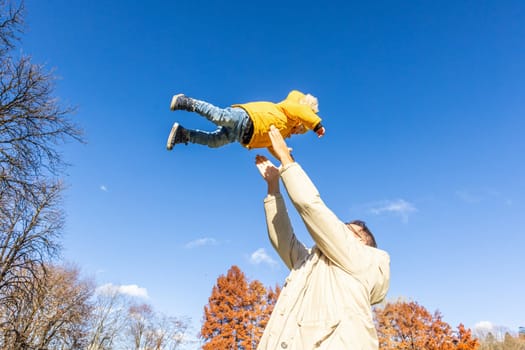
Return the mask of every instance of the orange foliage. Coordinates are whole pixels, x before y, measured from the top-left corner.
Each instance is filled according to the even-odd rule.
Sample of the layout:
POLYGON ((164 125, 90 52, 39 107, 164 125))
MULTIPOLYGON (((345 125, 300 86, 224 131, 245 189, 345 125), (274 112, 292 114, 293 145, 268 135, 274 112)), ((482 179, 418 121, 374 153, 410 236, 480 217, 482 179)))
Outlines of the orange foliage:
POLYGON ((424 307, 415 302, 400 302, 388 303, 382 308, 375 308, 374 312, 380 347, 381 350, 399 349, 414 350, 418 349, 433 350, 473 350, 477 349, 479 345, 476 339, 472 338, 471 331, 460 324, 457 333, 453 331, 450 325, 443 321, 441 315, 438 310, 433 314, 429 313, 424 307))
POLYGON ((463 324, 458 325, 457 340, 457 345, 456 349, 459 350, 467 350, 476 349, 479 347, 479 343, 477 339, 472 338, 472 333, 470 329, 465 328, 463 324))
POLYGON ((236 266, 232 266, 225 276, 221 274, 212 290, 208 305, 204 306, 204 319, 200 336, 206 341, 202 349, 207 350, 237 349, 242 350, 255 349, 261 337, 279 293, 279 286, 274 292, 271 288, 267 289, 258 281, 248 282, 243 272, 236 266))

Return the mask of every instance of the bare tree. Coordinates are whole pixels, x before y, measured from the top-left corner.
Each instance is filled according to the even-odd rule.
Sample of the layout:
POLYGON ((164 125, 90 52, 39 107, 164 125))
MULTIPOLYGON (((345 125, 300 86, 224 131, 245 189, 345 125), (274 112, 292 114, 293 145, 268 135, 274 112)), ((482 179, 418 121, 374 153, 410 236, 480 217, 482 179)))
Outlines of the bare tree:
POLYGON ((30 193, 20 192, 11 192, 9 196, 0 197, 0 306, 9 307, 18 303, 15 297, 28 298, 34 291, 34 284, 38 282, 38 278, 45 277, 45 261, 56 254, 59 245, 56 239, 63 227, 63 212, 58 206, 61 187, 58 183, 49 185, 40 184, 38 192, 34 191, 30 193))
MULTIPOLYGON (((149 304, 132 305, 129 309, 127 330, 130 337, 128 344, 131 344, 131 348, 135 350, 173 350, 186 343, 185 336, 190 320, 182 318, 170 317, 155 312, 149 304)), ((125 347, 130 349, 130 346, 125 347)))
POLYGON ((480 343, 480 346, 478 350, 525 350, 525 337, 520 337, 520 335, 512 332, 507 327, 501 326, 493 326, 485 328, 479 326, 475 331, 475 335, 478 339, 480 343))
POLYGON ((97 288, 96 295, 93 304, 93 310, 89 322, 89 332, 87 350, 108 350, 114 348, 114 344, 118 344, 123 336, 124 330, 126 326, 127 319, 130 300, 124 295, 119 293, 118 289, 111 286, 106 285, 97 288))
POLYGON ((22 5, 18 6, 13 6, 9 3, 4 0, 0 0, 0 57, 4 57, 7 52, 15 47, 14 43, 18 41, 18 35, 16 35, 20 33, 20 26, 23 21, 22 15, 23 7, 22 5))
POLYGON ((169 317, 155 311, 151 305, 137 302, 134 298, 121 293, 118 286, 109 284, 97 287, 96 296, 93 302, 93 311, 90 318, 87 350, 131 349, 140 350, 175 350, 181 345, 191 342, 186 338, 190 322, 188 318, 169 317))
POLYGON ((4 336, 0 340, 1 348, 6 350, 29 349, 84 349, 86 344, 87 324, 91 310, 89 301, 94 290, 93 284, 89 281, 81 279, 77 268, 60 266, 47 266, 46 269, 38 269, 40 276, 35 277, 31 276, 34 280, 32 293, 27 293, 14 288, 11 292, 18 303, 7 308, 0 308, 3 321, 0 328, 4 336))
POLYGON ((19 42, 17 34, 21 32, 23 20, 23 3, 13 9, 12 3, 0 0, 0 9, 0 78, 0 189, 3 193, 8 190, 27 190, 38 184, 43 176, 56 175, 64 163, 57 147, 58 143, 71 139, 81 141, 81 131, 66 117, 74 111, 72 107, 63 107, 53 95, 55 78, 52 73, 46 71, 44 66, 33 64, 28 55, 13 54, 13 50, 19 42))
POLYGON ((169 317, 165 315, 157 313, 150 321, 150 322, 146 336, 146 349, 157 350, 172 350, 176 349, 181 345, 186 342, 185 336, 188 329, 189 321, 188 319, 173 317, 169 317))
POLYGON ((129 321, 128 330, 131 337, 133 345, 133 349, 137 350, 141 350, 145 347, 146 339, 146 333, 147 333, 151 318, 153 317, 153 311, 150 305, 146 304, 141 304, 139 305, 132 305, 129 310, 129 321))
POLYGON ((149 336, 148 337, 148 344, 152 350, 170 350, 177 349, 178 347, 186 342, 185 336, 188 329, 189 319, 184 318, 170 317, 161 314, 157 314, 149 336))
POLYGON ((82 141, 80 130, 67 118, 74 110, 70 107, 63 107, 53 95, 55 78, 52 73, 46 71, 43 66, 33 64, 30 57, 14 50, 19 46, 23 25, 23 1, 0 0, 0 308, 9 309, 16 306, 20 302, 16 298, 28 299, 34 291, 34 287, 39 284, 38 278, 45 278, 45 263, 55 256, 59 249, 59 239, 63 226, 63 213, 59 206, 62 184, 57 178, 65 165, 57 146, 68 140, 82 141))

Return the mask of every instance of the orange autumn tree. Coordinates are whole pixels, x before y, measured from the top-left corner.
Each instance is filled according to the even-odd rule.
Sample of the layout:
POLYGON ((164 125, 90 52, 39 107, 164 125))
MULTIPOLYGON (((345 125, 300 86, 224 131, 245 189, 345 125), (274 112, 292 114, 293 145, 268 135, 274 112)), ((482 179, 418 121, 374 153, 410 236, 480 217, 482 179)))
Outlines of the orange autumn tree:
POLYGON ((226 276, 222 275, 217 279, 217 284, 213 287, 209 302, 204 308, 204 320, 201 330, 200 336, 204 341, 203 350, 209 350, 236 349, 243 350, 255 349, 261 337, 277 299, 280 290, 277 285, 275 291, 270 288, 266 289, 259 281, 248 282, 243 272, 236 266, 232 266, 228 271, 226 276))
POLYGON ((460 324, 457 331, 453 331, 450 325, 443 321, 441 314, 437 310, 433 315, 416 302, 407 302, 399 301, 386 303, 383 308, 377 306, 374 310, 374 316, 381 350, 399 349, 410 350, 417 350, 421 349, 430 350, 473 350, 477 349, 479 345, 477 340, 472 337, 471 331, 460 324))

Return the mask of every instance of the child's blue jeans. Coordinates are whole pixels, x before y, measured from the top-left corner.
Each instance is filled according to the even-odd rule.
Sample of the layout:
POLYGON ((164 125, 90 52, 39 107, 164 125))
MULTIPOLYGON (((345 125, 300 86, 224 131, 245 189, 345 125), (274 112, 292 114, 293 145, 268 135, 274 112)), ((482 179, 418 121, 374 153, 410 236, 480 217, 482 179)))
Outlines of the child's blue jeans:
POLYGON ((198 130, 189 130, 189 142, 205 145, 214 148, 219 147, 232 142, 240 142, 245 128, 249 121, 249 117, 246 111, 241 108, 219 108, 207 102, 194 99, 195 112, 205 117, 219 127, 213 132, 198 130))

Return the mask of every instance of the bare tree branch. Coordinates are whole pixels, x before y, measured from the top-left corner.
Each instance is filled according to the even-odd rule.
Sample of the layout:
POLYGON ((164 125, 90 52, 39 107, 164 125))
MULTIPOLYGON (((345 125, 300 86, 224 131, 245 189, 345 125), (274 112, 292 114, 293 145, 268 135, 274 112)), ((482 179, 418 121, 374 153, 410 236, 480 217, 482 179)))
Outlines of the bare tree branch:
POLYGON ((22 2, 17 6, 13 7, 11 3, 4 0, 0 0, 0 57, 2 57, 6 52, 15 47, 15 43, 19 40, 18 34, 20 34, 23 21, 22 13, 24 9, 23 2, 22 2))
POLYGON ((10 291, 18 302, 8 309, 0 305, 0 333, 4 335, 0 340, 0 347, 5 350, 32 349, 84 349, 86 344, 87 324, 91 310, 89 302, 94 290, 93 283, 79 278, 78 268, 49 265, 40 267, 36 277, 28 276, 28 278, 35 279, 31 293, 24 293, 20 294, 20 290, 14 289, 10 291))
POLYGON ((0 0, 0 329, 4 330, 0 344, 2 349, 30 349, 29 344, 37 344, 35 348, 42 349, 59 337, 60 321, 57 321, 58 329, 48 323, 44 328, 46 336, 31 334, 29 320, 34 320, 42 310, 35 307, 48 292, 49 286, 46 266, 60 251, 59 239, 63 230, 64 216, 60 203, 63 186, 58 179, 65 164, 58 146, 69 140, 82 141, 81 131, 67 118, 75 109, 60 104, 54 95, 55 77, 42 66, 33 64, 30 57, 13 51, 19 44, 22 31, 24 6, 22 1, 0 0))

